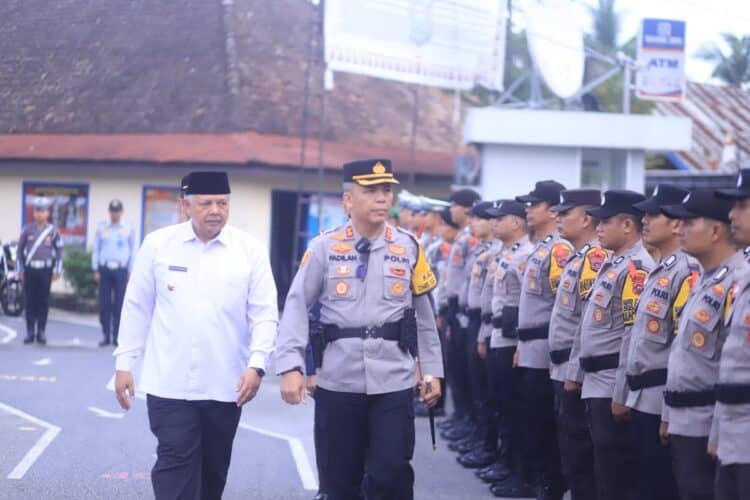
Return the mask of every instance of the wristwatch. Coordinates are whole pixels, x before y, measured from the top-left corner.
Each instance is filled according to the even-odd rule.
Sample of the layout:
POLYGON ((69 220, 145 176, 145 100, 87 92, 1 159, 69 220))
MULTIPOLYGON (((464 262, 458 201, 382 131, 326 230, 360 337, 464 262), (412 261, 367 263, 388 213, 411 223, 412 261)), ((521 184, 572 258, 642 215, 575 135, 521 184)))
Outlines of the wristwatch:
POLYGON ((262 379, 265 375, 266 374, 264 370, 260 368, 254 367, 253 368, 262 379))

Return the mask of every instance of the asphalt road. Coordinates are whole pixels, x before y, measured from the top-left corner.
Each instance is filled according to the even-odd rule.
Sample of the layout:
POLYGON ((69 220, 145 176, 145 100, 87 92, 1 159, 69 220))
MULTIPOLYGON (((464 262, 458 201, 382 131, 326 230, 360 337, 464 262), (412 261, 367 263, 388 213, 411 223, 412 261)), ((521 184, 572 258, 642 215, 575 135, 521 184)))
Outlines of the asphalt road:
MULTIPOLYGON (((152 498, 150 471, 155 459, 156 440, 149 430, 144 400, 138 398, 127 414, 120 409, 109 386, 113 373, 112 349, 96 347, 100 331, 92 319, 57 315, 48 326, 48 346, 23 346, 23 320, 0 316, 0 494, 0 500, 36 499, 137 499, 152 498)), ((312 437, 313 402, 297 407, 286 406, 280 399, 277 379, 270 376, 265 379, 257 398, 245 406, 235 443, 224 499, 312 499, 317 484, 312 437)), ((437 451, 431 450, 427 420, 418 418, 414 466, 416 474, 416 499, 493 499, 482 483, 455 462, 455 455, 439 442, 437 451)))

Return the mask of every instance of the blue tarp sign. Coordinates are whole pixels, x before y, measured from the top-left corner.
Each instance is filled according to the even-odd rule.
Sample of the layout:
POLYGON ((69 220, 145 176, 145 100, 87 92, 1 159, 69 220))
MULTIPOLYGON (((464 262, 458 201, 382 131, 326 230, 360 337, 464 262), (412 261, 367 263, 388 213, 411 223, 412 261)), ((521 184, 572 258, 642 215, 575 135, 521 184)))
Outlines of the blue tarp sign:
POLYGON ((686 25, 684 21, 658 19, 644 19, 641 25, 638 48, 636 83, 636 96, 641 99, 667 101, 680 101, 684 97, 686 88, 685 67, 685 41, 686 25))

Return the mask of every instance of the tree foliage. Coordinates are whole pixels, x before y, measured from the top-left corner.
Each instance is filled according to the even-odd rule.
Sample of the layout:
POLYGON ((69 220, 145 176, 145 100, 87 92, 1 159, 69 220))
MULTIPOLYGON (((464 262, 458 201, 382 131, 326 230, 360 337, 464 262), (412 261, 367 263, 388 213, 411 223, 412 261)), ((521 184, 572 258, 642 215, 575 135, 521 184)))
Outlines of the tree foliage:
POLYGON ((732 86, 741 88, 745 84, 750 82, 750 36, 739 37, 729 33, 722 33, 722 37, 725 47, 724 49, 716 45, 707 46, 703 48, 698 52, 697 56, 705 60, 711 61, 715 63, 715 67, 712 73, 712 76, 719 79, 725 83, 732 86))

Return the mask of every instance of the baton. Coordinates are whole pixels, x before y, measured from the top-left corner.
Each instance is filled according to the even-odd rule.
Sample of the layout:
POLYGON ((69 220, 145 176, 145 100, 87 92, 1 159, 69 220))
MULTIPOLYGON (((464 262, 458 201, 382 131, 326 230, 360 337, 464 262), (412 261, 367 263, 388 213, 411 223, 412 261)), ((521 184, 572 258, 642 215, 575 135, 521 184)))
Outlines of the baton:
MULTIPOLYGON (((429 422, 432 444, 433 451, 437 450, 436 449, 435 423, 435 419, 433 407, 428 407, 428 412, 429 422)), ((429 374, 423 378, 428 392, 431 392, 432 378, 429 374)))

